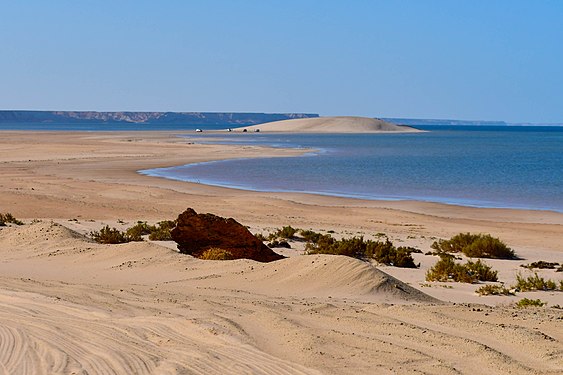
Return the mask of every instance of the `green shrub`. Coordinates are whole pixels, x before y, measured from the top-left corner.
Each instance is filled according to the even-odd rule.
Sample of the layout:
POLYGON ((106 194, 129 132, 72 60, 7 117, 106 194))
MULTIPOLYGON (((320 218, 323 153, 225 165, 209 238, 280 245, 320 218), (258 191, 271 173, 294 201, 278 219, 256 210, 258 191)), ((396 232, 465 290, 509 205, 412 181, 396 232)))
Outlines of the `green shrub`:
POLYGON ((492 268, 480 260, 478 260, 475 262, 469 261, 464 265, 467 269, 469 273, 476 276, 479 281, 498 281, 497 274, 499 272, 492 270, 492 268))
POLYGON ((488 284, 480 287, 475 291, 478 294, 482 296, 491 295, 513 295, 513 293, 502 285, 496 285, 488 284))
POLYGON ((540 261, 533 262, 527 265, 521 265, 521 267, 532 269, 536 268, 539 269, 556 269, 559 265, 559 263, 555 262, 549 262, 540 260, 540 261))
POLYGON ((379 263, 398 267, 413 268, 418 268, 412 257, 411 252, 416 249, 405 247, 396 248, 389 240, 383 241, 364 240, 362 236, 337 240, 330 236, 330 234, 315 236, 317 242, 308 242, 305 247, 307 254, 324 254, 343 255, 360 259, 373 259, 379 263))
POLYGON ((118 244, 133 241, 127 234, 122 232, 115 228, 111 228, 107 225, 99 231, 94 231, 90 232, 91 238, 95 241, 102 244, 118 244))
POLYGON ((454 253, 461 252, 469 257, 503 259, 512 259, 516 258, 515 252, 502 242, 502 241, 487 234, 479 234, 461 233, 448 240, 442 240, 436 241, 430 246, 434 249, 443 252, 454 253))
POLYGON ((10 213, 6 213, 4 214, 0 213, 0 226, 5 226, 7 222, 8 223, 11 223, 17 225, 22 225, 25 224, 21 221, 17 219, 10 213))
POLYGON ((426 281, 436 281, 443 282, 452 281, 469 283, 473 283, 477 281, 477 278, 473 275, 469 274, 468 270, 461 264, 457 263, 450 257, 441 257, 439 261, 431 268, 426 272, 426 281))
POLYGON ((176 221, 167 220, 158 222, 156 226, 152 226, 151 231, 149 235, 149 240, 156 241, 171 241, 172 239, 171 231, 176 225, 176 221))
POLYGON ((198 258, 204 260, 230 260, 234 259, 234 257, 232 253, 226 250, 218 248, 210 248, 201 254, 198 258))
MULTIPOLYGON (((523 292, 528 291, 538 291, 542 290, 546 291, 553 290, 557 290, 558 288, 557 284, 552 280, 546 280, 542 277, 538 276, 535 272, 533 276, 524 277, 520 274, 517 274, 516 281, 516 285, 513 287, 518 289, 523 292)), ((559 290, 563 290, 563 281, 561 281, 559 286, 559 290)))
POLYGON ((426 272, 426 281, 439 281, 443 282, 450 281, 472 283, 479 281, 497 281, 497 271, 493 271, 492 268, 479 260, 476 262, 469 261, 465 264, 456 263, 452 257, 441 257, 441 259, 432 267, 426 272))
POLYGON ((300 236, 302 236, 305 241, 314 243, 318 241, 322 235, 321 233, 315 232, 311 230, 300 230, 299 232, 300 236))
POLYGON ((149 236, 149 240, 154 241, 169 241, 173 240, 171 234, 170 229, 165 228, 161 227, 159 227, 152 231, 149 236))
POLYGON ((516 305, 521 308, 530 307, 541 307, 547 304, 547 303, 542 301, 538 299, 533 300, 533 299, 524 298, 519 301, 518 301, 516 305))
POLYGON ((142 221, 138 221, 137 224, 131 227, 126 230, 126 234, 131 240, 132 241, 142 241, 142 237, 143 235, 147 235, 156 230, 155 226, 148 225, 147 223, 142 221))
POLYGON ((276 236, 279 238, 290 239, 294 238, 295 234, 297 233, 297 229, 294 228, 290 226, 285 226, 281 229, 278 229, 277 233, 276 231, 276 236))

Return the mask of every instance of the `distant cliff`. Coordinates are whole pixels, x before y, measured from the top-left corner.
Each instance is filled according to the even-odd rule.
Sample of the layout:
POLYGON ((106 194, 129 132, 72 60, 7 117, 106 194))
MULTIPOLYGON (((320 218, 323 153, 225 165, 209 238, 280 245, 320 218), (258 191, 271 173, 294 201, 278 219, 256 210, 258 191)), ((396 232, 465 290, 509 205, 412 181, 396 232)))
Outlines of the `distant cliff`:
POLYGON ((414 126, 419 125, 438 125, 461 126, 507 126, 508 124, 503 121, 499 121, 465 120, 443 119, 421 119, 399 118, 381 118, 383 120, 397 124, 402 125, 414 126))
POLYGON ((208 112, 106 112, 84 111, 31 111, 9 110, 0 110, 0 123, 128 123, 151 124, 179 124, 202 125, 222 125, 245 126, 283 120, 304 118, 319 117, 319 114, 287 113, 274 114, 264 113, 230 113, 208 112))

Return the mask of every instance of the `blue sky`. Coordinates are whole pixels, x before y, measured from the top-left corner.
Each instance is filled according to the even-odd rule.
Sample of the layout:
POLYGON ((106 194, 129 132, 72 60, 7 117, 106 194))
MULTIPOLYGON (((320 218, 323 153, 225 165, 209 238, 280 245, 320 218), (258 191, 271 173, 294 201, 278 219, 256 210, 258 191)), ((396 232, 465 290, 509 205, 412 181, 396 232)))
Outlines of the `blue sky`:
POLYGON ((16 1, 0 0, 0 109, 285 112, 311 112, 326 115, 352 115, 392 117, 479 119, 531 122, 563 122, 563 1, 517 0, 429 1, 293 0, 109 1, 16 1))

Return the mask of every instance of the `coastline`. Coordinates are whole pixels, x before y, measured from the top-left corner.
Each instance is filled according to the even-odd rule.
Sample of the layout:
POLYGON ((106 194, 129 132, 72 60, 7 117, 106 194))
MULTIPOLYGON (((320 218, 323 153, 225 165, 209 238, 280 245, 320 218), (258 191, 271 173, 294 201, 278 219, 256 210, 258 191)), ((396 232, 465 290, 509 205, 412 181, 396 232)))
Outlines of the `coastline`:
MULTIPOLYGON (((542 298, 551 306, 561 302, 561 292, 528 292, 506 297, 478 297, 473 291, 480 285, 452 283, 424 283, 424 274, 437 257, 414 254, 421 267, 413 270, 385 266, 374 268, 358 260, 335 256, 293 256, 278 263, 262 264, 250 261, 201 261, 172 251, 174 244, 136 243, 103 246, 83 240, 65 228, 84 234, 108 224, 122 229, 140 220, 152 222, 174 218, 188 207, 238 220, 255 233, 267 233, 286 225, 323 232, 334 231, 337 237, 372 236, 383 231, 396 245, 417 247, 426 252, 436 238, 449 238, 460 232, 489 233, 502 239, 524 259, 520 261, 487 260, 499 273, 499 278, 510 286, 520 265, 535 260, 562 261, 563 214, 543 211, 477 208, 413 201, 372 201, 295 193, 261 193, 176 181, 140 175, 137 170, 240 157, 294 156, 303 151, 256 146, 195 144, 175 136, 180 132, 47 133, 2 131, 0 139, 0 212, 9 212, 28 222, 39 218, 39 223, 0 229, 0 293, 2 325, 8 329, 26 327, 25 343, 41 336, 41 352, 61 350, 55 343, 88 341, 100 351, 142 357, 139 348, 156 354, 160 363, 187 365, 180 358, 198 358, 197 367, 220 373, 216 365, 239 366, 241 351, 254 356, 247 366, 270 364, 271 368, 284 368, 290 373, 355 373, 383 369, 421 370, 417 359, 423 357, 429 372, 449 374, 454 366, 459 373, 473 373, 477 370, 550 373, 557 373, 563 366, 560 356, 549 354, 562 349, 563 335, 556 330, 560 310, 551 308, 531 312, 510 307, 519 298, 542 298), (405 301, 374 283, 378 269, 446 303, 405 301), (130 334, 107 340, 115 329, 151 338, 140 343, 130 334), (44 327, 61 326, 60 332, 42 335, 44 327), (94 330, 77 332, 73 326, 96 326, 94 330), (521 355, 521 345, 531 348, 533 355, 521 355), (539 328, 555 341, 548 341, 534 330, 539 328), (358 356, 341 357, 346 347, 358 356), (42 311, 41 323, 33 315, 33 311, 42 311), (510 320, 510 334, 503 326, 510 320), (446 356, 433 347, 445 348, 446 356), (159 327, 156 333, 145 327, 159 327), (462 343, 465 351, 456 352, 462 343)), ((560 276, 549 269, 537 272, 551 278, 560 276)), ((118 366, 126 362, 120 357, 111 360, 118 366)))

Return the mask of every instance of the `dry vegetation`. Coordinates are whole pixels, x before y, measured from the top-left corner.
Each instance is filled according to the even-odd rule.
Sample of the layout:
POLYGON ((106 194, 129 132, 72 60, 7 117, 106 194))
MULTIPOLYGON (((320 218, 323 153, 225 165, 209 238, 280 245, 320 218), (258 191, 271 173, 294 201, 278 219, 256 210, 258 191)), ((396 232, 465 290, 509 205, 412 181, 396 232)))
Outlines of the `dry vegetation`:
POLYGON ((133 226, 123 232, 115 228, 110 228, 109 225, 104 226, 100 231, 94 231, 90 232, 90 237, 95 241, 102 244, 117 244, 135 241, 144 241, 142 236, 149 235, 149 240, 160 241, 172 240, 170 232, 176 225, 175 221, 166 220, 157 223, 156 225, 149 225, 147 222, 139 221, 133 226))
POLYGON ((460 233, 449 240, 439 240, 433 243, 431 247, 439 252, 452 253, 462 253, 468 257, 477 258, 510 259, 516 259, 516 255, 512 249, 511 249, 499 239, 487 234, 460 233))
POLYGON ((456 263, 452 257, 444 256, 431 268, 426 272, 426 281, 436 281, 445 282, 450 281, 470 283, 474 283, 478 281, 498 281, 497 275, 497 271, 492 270, 492 268, 479 260, 475 262, 469 260, 466 264, 456 263))

